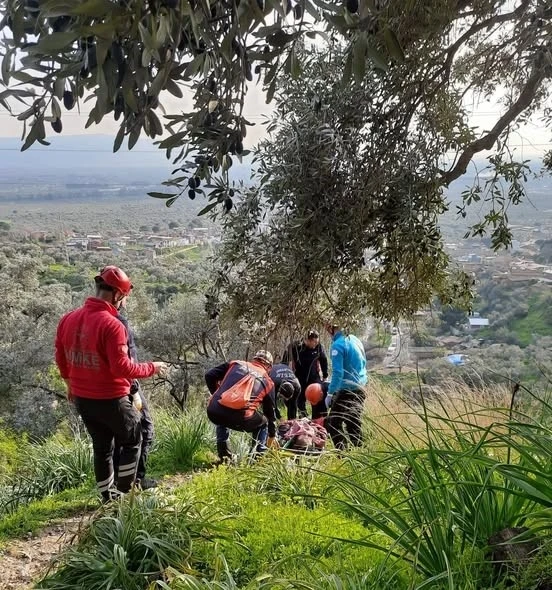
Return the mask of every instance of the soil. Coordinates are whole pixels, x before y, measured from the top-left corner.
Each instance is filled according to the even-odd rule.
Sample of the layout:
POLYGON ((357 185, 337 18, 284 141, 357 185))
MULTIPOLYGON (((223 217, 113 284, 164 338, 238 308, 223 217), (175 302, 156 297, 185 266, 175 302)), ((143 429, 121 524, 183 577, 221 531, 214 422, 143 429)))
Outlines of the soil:
MULTIPOLYGON (((71 517, 51 524, 46 528, 35 534, 11 542, 0 550, 0 590, 27 590, 32 588, 34 583, 42 577, 55 562, 56 556, 76 539, 80 531, 95 514, 89 511, 71 517)), ((172 489, 180 487, 191 479, 192 475, 188 473, 175 475, 164 478, 161 485, 162 489, 172 489)))
POLYGON ((0 590, 22 590, 32 588, 32 583, 47 571, 55 556, 75 538, 81 527, 85 525, 91 514, 80 514, 51 525, 35 535, 29 535, 25 538, 12 542, 0 551, 0 590))

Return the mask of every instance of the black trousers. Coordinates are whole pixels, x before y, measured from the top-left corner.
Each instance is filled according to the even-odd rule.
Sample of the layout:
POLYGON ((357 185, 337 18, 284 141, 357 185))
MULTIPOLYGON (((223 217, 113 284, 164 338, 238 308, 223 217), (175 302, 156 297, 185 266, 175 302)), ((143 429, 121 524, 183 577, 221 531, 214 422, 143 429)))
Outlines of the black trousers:
POLYGON ((294 393, 294 395, 289 399, 284 399, 284 403, 286 407, 287 411, 287 420, 297 419, 297 409, 298 407, 297 402, 299 394, 294 393))
POLYGON ((97 485, 104 499, 109 499, 109 490, 113 485, 114 480, 113 457, 116 438, 121 447, 119 471, 117 489, 122 492, 128 492, 134 482, 141 445, 140 413, 135 409, 129 396, 114 399, 102 400, 75 397, 75 405, 92 439, 94 455, 94 468, 97 485))
POLYGON ((312 420, 327 416, 327 409, 325 399, 323 398, 318 404, 312 405, 312 420))
POLYGON ((306 397, 305 393, 307 388, 309 384, 301 383, 301 389, 296 402, 297 409, 299 413, 299 417, 303 417, 307 416, 306 401, 306 397))
MULTIPOLYGON (((148 457, 153 443, 154 435, 154 426, 147 400, 141 389, 132 395, 134 396, 139 395, 142 401, 142 405, 140 425, 142 438, 140 453, 137 464, 136 479, 141 480, 145 478, 148 457)), ((116 441, 116 446, 113 458, 113 464, 116 481, 118 478, 121 450, 121 445, 116 441)))
POLYGON ((365 392, 359 389, 357 390, 342 390, 337 392, 334 396, 333 401, 328 418, 326 420, 326 427, 336 449, 342 450, 346 448, 348 442, 357 447, 362 445, 362 424, 361 422, 362 412, 365 400, 365 392))
POLYGON ((250 416, 245 416, 245 412, 240 410, 235 410, 221 406, 216 402, 207 407, 207 415, 210 421, 216 425, 216 437, 217 443, 227 443, 229 436, 229 430, 233 430, 251 433, 252 437, 252 441, 254 445, 264 445, 266 441, 268 425, 268 421, 266 417, 259 412, 255 412, 250 416))

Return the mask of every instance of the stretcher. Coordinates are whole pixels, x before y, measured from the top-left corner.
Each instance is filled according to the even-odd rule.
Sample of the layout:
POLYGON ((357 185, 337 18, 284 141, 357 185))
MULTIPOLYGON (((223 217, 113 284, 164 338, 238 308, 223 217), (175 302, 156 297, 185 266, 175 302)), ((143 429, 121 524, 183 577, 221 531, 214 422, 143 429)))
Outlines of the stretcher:
POLYGON ((323 425, 323 419, 315 420, 311 420, 307 418, 283 421, 279 426, 277 432, 277 438, 282 452, 289 453, 295 455, 308 455, 317 456, 321 454, 324 450, 328 434, 323 425))

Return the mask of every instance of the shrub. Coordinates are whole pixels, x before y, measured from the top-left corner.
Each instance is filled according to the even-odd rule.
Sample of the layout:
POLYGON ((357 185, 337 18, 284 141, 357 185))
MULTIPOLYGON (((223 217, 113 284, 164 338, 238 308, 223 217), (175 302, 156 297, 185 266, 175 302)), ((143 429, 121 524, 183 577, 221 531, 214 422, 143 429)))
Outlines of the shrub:
POLYGON ((191 571, 195 563, 195 543, 212 542, 222 534, 223 530, 216 523, 216 512, 199 511, 193 506, 175 498, 167 498, 157 494, 129 494, 125 500, 106 508, 89 526, 76 546, 69 548, 60 558, 56 571, 47 576, 36 586, 41 589, 71 590, 75 589, 90 590, 109 588, 120 588, 126 590, 139 590, 149 587, 150 583, 162 577, 167 568, 172 567, 180 571, 191 571))
POLYGON ((177 413, 165 411, 158 411, 154 414, 156 431, 151 463, 152 469, 165 472, 187 471, 196 466, 209 462, 209 436, 212 431, 204 411, 192 410, 177 413))

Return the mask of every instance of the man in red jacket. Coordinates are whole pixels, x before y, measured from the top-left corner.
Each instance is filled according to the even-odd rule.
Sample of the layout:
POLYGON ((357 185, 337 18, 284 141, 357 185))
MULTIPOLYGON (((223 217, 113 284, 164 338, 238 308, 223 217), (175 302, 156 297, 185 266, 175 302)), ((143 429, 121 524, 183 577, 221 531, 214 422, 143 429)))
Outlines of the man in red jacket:
POLYGON ((129 358, 127 330, 118 318, 118 308, 122 300, 130 294, 132 285, 127 275, 119 267, 107 266, 95 278, 97 296, 88 298, 82 307, 67 314, 60 320, 55 340, 56 360, 61 376, 67 384, 69 399, 73 401, 92 439, 94 454, 94 467, 97 484, 104 500, 109 500, 112 496, 114 476, 113 466, 114 439, 122 446, 117 486, 119 492, 124 493, 129 491, 134 481, 141 444, 140 414, 135 408, 129 395, 132 379, 142 379, 166 371, 166 364, 161 362, 138 363, 129 358))

